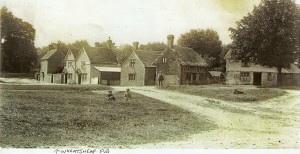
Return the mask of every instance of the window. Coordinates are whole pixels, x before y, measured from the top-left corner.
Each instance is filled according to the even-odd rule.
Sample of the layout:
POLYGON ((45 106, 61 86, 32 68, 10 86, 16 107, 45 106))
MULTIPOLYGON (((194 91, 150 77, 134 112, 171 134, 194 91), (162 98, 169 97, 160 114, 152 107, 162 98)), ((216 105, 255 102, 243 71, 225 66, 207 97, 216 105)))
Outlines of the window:
POLYGON ((69 79, 72 79, 72 73, 69 73, 68 76, 69 79))
POLYGON ((275 77, 275 74, 271 73, 268 73, 267 76, 267 80, 269 81, 273 81, 275 77))
POLYGON ((68 66, 68 68, 72 67, 72 62, 67 62, 68 66))
POLYGON ((250 67, 250 63, 248 61, 244 60, 240 61, 242 62, 241 65, 243 67, 250 67))
POLYGON ((131 59, 130 64, 130 65, 132 68, 135 64, 135 59, 131 59))
POLYGON ((83 81, 84 80, 87 80, 87 73, 82 73, 81 77, 83 81))
POLYGON ((240 78, 240 74, 235 74, 233 75, 234 79, 239 79, 240 78))
POLYGON ((167 58, 163 58, 162 61, 162 63, 167 63, 167 58))
POLYGON ((129 81, 134 81, 136 77, 136 74, 129 74, 129 81))
POLYGON ((240 75, 240 80, 243 81, 250 81, 250 73, 248 72, 241 72, 240 75))

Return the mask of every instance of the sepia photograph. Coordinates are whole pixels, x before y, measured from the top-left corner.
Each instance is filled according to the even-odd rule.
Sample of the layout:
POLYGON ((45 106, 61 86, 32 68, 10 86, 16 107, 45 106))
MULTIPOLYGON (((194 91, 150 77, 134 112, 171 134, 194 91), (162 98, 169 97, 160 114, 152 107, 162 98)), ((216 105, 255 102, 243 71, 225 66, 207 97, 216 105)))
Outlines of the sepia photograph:
POLYGON ((300 152, 300 0, 87 0, 1 0, 0 35, 0 154, 29 153, 59 154, 152 153, 254 153, 268 154, 274 153, 295 154, 300 152))

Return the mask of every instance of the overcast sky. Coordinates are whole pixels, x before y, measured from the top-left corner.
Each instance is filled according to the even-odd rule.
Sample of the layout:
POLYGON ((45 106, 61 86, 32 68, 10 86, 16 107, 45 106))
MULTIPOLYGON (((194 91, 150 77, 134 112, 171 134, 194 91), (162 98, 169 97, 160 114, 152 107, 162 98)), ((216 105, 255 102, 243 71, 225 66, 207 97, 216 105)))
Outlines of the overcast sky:
POLYGON ((201 28, 211 28, 215 30, 219 33, 221 41, 226 44, 231 42, 228 29, 230 27, 235 27, 235 22, 252 10, 254 5, 258 4, 260 0, 2 0, 0 3, 1 6, 6 6, 16 16, 32 24, 36 30, 36 39, 35 44, 37 48, 59 40, 66 42, 70 42, 81 39, 86 39, 92 45, 97 41, 105 41, 110 36, 117 45, 124 43, 130 43, 134 41, 138 41, 144 43, 156 41, 165 42, 168 34, 174 34, 176 40, 182 34, 192 29, 201 28))

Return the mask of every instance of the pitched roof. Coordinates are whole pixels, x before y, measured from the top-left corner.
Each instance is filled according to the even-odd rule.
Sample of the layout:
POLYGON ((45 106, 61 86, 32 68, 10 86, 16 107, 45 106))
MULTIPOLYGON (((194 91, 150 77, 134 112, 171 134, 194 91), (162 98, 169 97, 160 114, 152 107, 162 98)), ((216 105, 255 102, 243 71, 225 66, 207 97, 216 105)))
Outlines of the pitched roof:
POLYGON ((74 58, 76 58, 79 53, 80 50, 78 49, 71 49, 72 55, 73 53, 74 58))
POLYGON ((58 49, 54 49, 49 51, 40 59, 45 60, 46 60, 53 56, 57 50, 58 49))
POLYGON ((161 55, 162 52, 160 51, 154 51, 142 50, 138 50, 133 52, 136 53, 136 54, 144 65, 145 67, 149 67, 154 66, 153 64, 159 55, 161 55))
POLYGON ((224 57, 226 59, 231 59, 232 57, 232 50, 229 50, 224 57))
POLYGON ((300 69, 294 64, 291 64, 289 69, 282 69, 282 73, 300 73, 300 69))
POLYGON ((192 49, 187 47, 174 46, 173 48, 167 48, 163 50, 163 54, 158 58, 162 58, 162 56, 166 53, 170 51, 179 61, 181 65, 198 66, 208 67, 208 63, 198 54, 192 49))
POLYGON ((91 64, 98 65, 112 65, 117 64, 117 60, 115 55, 112 50, 109 49, 105 47, 86 47, 84 48, 90 60, 91 64))

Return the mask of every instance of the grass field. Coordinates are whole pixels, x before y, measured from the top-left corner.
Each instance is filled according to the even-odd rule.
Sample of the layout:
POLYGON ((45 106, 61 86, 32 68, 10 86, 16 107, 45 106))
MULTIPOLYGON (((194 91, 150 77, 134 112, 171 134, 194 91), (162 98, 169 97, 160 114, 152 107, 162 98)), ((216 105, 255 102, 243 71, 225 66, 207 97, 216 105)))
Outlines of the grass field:
POLYGON ((204 85, 200 86, 167 86, 159 87, 160 89, 177 91, 180 92, 194 95, 201 96, 229 101, 240 102, 252 102, 265 100, 279 96, 281 96, 285 94, 284 90, 280 89, 272 88, 258 88, 251 86, 236 86, 216 85, 204 85), (244 94, 234 94, 234 89, 238 89, 240 91, 244 92, 244 94))
POLYGON ((0 101, 0 147, 14 147, 18 148, 39 147, 66 146, 113 147, 126 147, 126 145, 149 143, 182 139, 190 134, 213 129, 217 126, 198 115, 197 117, 190 112, 181 109, 177 107, 139 94, 133 93, 133 99, 127 102, 122 99, 123 92, 114 93, 118 101, 112 102, 106 102, 106 93, 102 94, 97 94, 90 91, 93 90, 106 90, 110 87, 76 86, 46 86, 8 85, 1 85, 0 101))

